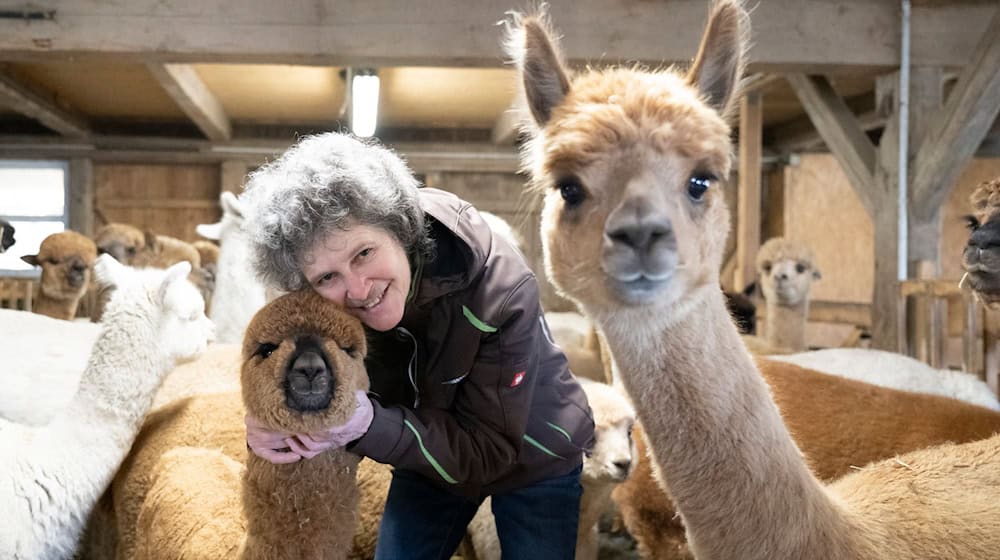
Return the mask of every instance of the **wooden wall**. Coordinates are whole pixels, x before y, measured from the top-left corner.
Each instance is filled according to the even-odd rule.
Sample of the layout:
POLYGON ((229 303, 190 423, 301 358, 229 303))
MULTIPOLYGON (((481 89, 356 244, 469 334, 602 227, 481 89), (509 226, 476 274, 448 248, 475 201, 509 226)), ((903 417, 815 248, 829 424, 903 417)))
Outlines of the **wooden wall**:
POLYGON ((108 222, 123 222, 164 235, 175 237, 189 242, 200 239, 194 230, 197 224, 217 222, 221 215, 218 201, 220 192, 220 166, 216 164, 195 165, 98 163, 94 165, 94 204, 96 216, 95 224, 96 228, 108 222))

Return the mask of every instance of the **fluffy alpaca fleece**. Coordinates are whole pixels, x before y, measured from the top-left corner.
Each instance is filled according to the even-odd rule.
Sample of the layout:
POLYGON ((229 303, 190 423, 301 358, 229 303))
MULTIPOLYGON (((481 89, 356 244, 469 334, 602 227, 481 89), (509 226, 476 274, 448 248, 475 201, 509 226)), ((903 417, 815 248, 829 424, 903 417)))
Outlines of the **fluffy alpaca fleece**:
POLYGON ((107 255, 97 260, 97 275, 100 283, 114 283, 117 287, 74 400, 46 426, 30 427, 6 423, 0 424, 0 440, 8 451, 0 457, 0 500, 5 506, 5 521, 0 526, 0 557, 20 559, 69 557, 73 554, 86 519, 131 446, 163 376, 180 360, 190 359, 204 350, 213 333, 211 323, 203 314, 203 302, 194 287, 184 280, 190 265, 179 265, 162 274, 159 282, 147 283, 107 255))
MULTIPOLYGON (((169 454, 205 456, 220 453, 228 459, 214 457, 208 461, 216 465, 247 463, 243 418, 245 411, 239 392, 219 392, 210 394, 198 385, 198 378, 222 378, 217 387, 223 390, 240 366, 240 353, 233 353, 233 345, 222 345, 222 352, 211 349, 200 361, 179 367, 168 378, 156 400, 164 405, 149 414, 146 424, 114 481, 108 502, 113 504, 111 511, 105 511, 91 532, 99 535, 89 552, 94 557, 109 557, 117 539, 117 558, 133 558, 158 540, 137 530, 141 512, 144 524, 155 518, 163 530, 158 534, 172 534, 173 542, 164 551, 196 550, 201 545, 194 540, 184 542, 186 527, 199 527, 191 519, 213 518, 210 507, 177 513, 168 513, 186 504, 200 503, 200 493, 206 488, 216 491, 210 477, 221 476, 217 467, 205 467, 203 477, 188 480, 181 489, 164 490, 185 479, 177 476, 164 465, 174 465, 180 458, 166 459, 169 454), (108 527, 99 524, 112 522, 117 526, 109 531, 118 536, 107 537, 108 527), (183 447, 198 447, 197 452, 183 447)), ((352 547, 345 547, 351 558, 369 558, 373 556, 375 539, 390 479, 389 467, 365 459, 359 464, 356 485, 360 493, 360 519, 352 547)), ((313 311, 309 306, 284 300, 275 300, 268 309, 280 316, 287 305, 296 308, 298 313, 319 324, 328 319, 327 315, 313 311), (279 301, 283 301, 280 307, 272 307, 279 301)), ((219 540, 214 547, 201 549, 202 557, 228 557, 232 542, 219 540)), ((230 514, 230 518, 219 522, 238 529, 241 522, 230 514)), ((319 299, 320 307, 330 305, 319 299)), ((309 326, 306 332, 320 328, 309 326)))
POLYGON ((885 351, 853 348, 835 348, 809 352, 769 357, 773 360, 790 363, 829 374, 900 390, 945 396, 1000 412, 1000 405, 996 396, 987 384, 970 373, 945 369, 935 369, 920 361, 904 355, 885 351))
MULTIPOLYGON (((537 124, 527 157, 533 183, 546 191, 542 222, 546 269, 561 292, 577 302, 605 336, 624 385, 638 411, 660 479, 665 483, 685 524, 689 548, 698 559, 822 558, 826 559, 925 558, 969 559, 995 557, 1000 543, 1000 436, 958 446, 942 445, 865 466, 827 486, 821 485, 802 457, 727 310, 719 285, 719 271, 730 221, 721 188, 731 171, 730 129, 726 119, 736 105, 750 20, 739 0, 713 1, 699 52, 686 76, 672 70, 650 73, 637 69, 591 70, 571 81, 544 20, 515 18, 513 41, 528 103, 537 124)), ((818 415, 808 427, 822 424, 818 415)))
MULTIPOLYGON (((793 364, 771 359, 758 358, 758 365, 792 437, 817 477, 823 480, 833 480, 871 462, 948 442, 969 442, 986 438, 1000 431, 1000 413, 943 397, 894 390, 801 368, 793 364)), ((614 490, 613 498, 622 514, 626 527, 636 540, 642 557, 669 560, 690 557, 685 544, 684 528, 668 496, 655 480, 644 434, 638 424, 634 436, 639 449, 635 470, 628 479, 614 490)))
POLYGON ((244 216, 243 206, 238 198, 230 192, 223 192, 220 197, 223 214, 222 220, 214 224, 200 224, 196 229, 199 235, 220 242, 220 252, 210 316, 216 324, 220 342, 241 342, 246 327, 255 312, 269 300, 264 286, 251 269, 251 249, 247 233, 243 230, 244 216))
MULTIPOLYGON (((627 478, 637 457, 637 450, 632 438, 632 429, 636 419, 635 410, 624 395, 618 389, 603 383, 582 379, 581 384, 587 396, 595 420, 595 442, 591 455, 585 458, 581 478, 583 493, 581 498, 579 524, 575 559, 580 560, 596 560, 598 556, 598 523, 602 514, 611 509, 611 494, 613 489, 627 478)), ((500 545, 491 508, 491 501, 488 497, 481 505, 468 529, 476 560, 499 560, 501 556, 500 545)))
POLYGON ((763 336, 744 337, 744 341, 754 354, 780 354, 807 350, 805 336, 809 304, 809 293, 813 281, 820 278, 820 272, 815 262, 812 250, 800 242, 780 237, 769 239, 760 249, 756 261, 757 274, 767 307, 767 316, 763 336))
POLYGON ((46 424, 67 407, 76 394, 80 379, 95 341, 101 329, 100 325, 84 321, 64 321, 24 311, 0 309, 0 355, 4 356, 3 371, 0 378, 3 388, 0 392, 0 417, 12 422, 38 426, 46 424))
POLYGON ((73 231, 65 231, 47 236, 41 243, 38 254, 22 256, 22 260, 34 266, 40 266, 42 271, 38 293, 33 302, 33 312, 63 320, 70 320, 75 317, 79 301, 86 292, 90 279, 90 273, 97 255, 97 248, 89 238, 73 231))

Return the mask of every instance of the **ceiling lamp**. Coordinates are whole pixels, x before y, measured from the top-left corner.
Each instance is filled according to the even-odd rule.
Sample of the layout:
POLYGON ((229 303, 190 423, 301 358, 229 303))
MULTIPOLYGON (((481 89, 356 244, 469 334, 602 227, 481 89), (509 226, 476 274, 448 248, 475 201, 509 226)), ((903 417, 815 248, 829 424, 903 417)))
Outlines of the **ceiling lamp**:
POLYGON ((352 72, 351 85, 351 125, 353 134, 359 137, 369 137, 374 134, 378 117, 379 77, 374 69, 359 69, 352 72))

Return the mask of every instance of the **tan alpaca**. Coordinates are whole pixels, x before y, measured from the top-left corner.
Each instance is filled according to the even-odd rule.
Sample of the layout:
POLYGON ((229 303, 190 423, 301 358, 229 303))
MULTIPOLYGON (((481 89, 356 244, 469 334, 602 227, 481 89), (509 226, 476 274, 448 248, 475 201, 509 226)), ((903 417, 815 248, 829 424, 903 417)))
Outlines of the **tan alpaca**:
POLYGON ((728 116, 736 102, 749 26, 748 17, 738 0, 721 0, 713 4, 701 46, 689 72, 649 72, 628 68, 587 72, 571 81, 545 24, 531 17, 514 23, 514 40, 529 107, 538 125, 529 146, 527 163, 535 184, 546 192, 542 227, 547 268, 559 290, 577 302, 605 335, 624 385, 636 406, 661 478, 665 482, 686 525, 689 548, 698 559, 842 559, 991 558, 1000 550, 1000 436, 968 444, 936 447, 873 464, 824 487, 806 465, 728 313, 718 281, 729 221, 720 182, 729 176, 732 160, 728 116))
MULTIPOLYGON (((357 526, 358 489, 354 479, 360 457, 340 448, 289 465, 276 465, 249 453, 241 477, 235 477, 238 464, 221 451, 179 448, 165 454, 153 472, 153 483, 140 511, 135 552, 138 558, 178 558, 205 553, 209 544, 219 557, 231 556, 266 559, 315 559, 346 558, 357 526), (242 504, 242 514, 226 507, 233 504, 242 504)), ((363 361, 366 350, 365 334, 360 322, 310 290, 286 295, 260 310, 248 326, 242 349, 241 386, 245 410, 273 428, 298 433, 312 433, 345 422, 355 410, 355 391, 368 389, 368 380, 363 361)))
POLYGON ((963 253, 962 264, 966 274, 961 283, 970 287, 986 306, 996 308, 1000 303, 1000 220, 996 220, 1000 213, 1000 176, 989 181, 985 181, 978 186, 969 198, 974 213, 970 218, 970 238, 963 253))
POLYGON ((97 248, 89 238, 73 231, 64 231, 50 235, 43 240, 36 255, 25 255, 21 258, 30 265, 42 267, 42 271, 38 293, 33 302, 32 312, 63 320, 72 320, 75 316, 80 299, 84 296, 90 282, 92 268, 97 256, 97 248))
POLYGON ((812 282, 820 278, 820 272, 816 265, 812 251, 802 243, 779 237, 770 239, 761 247, 756 260, 756 266, 759 282, 767 304, 767 315, 763 336, 745 336, 744 341, 753 354, 795 353, 807 350, 805 335, 809 305, 809 294, 812 282))

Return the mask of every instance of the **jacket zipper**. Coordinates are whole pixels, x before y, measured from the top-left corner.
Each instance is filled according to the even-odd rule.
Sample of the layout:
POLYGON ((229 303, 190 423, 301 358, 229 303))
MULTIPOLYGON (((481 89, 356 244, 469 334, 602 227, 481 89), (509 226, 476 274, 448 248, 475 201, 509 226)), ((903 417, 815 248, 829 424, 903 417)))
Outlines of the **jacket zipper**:
POLYGON ((417 355, 417 343, 414 336, 404 327, 398 327, 397 331, 409 338, 413 346, 413 351, 409 362, 408 371, 408 378, 414 390, 414 401, 413 408, 419 407, 420 399, 420 394, 416 379, 417 355))

